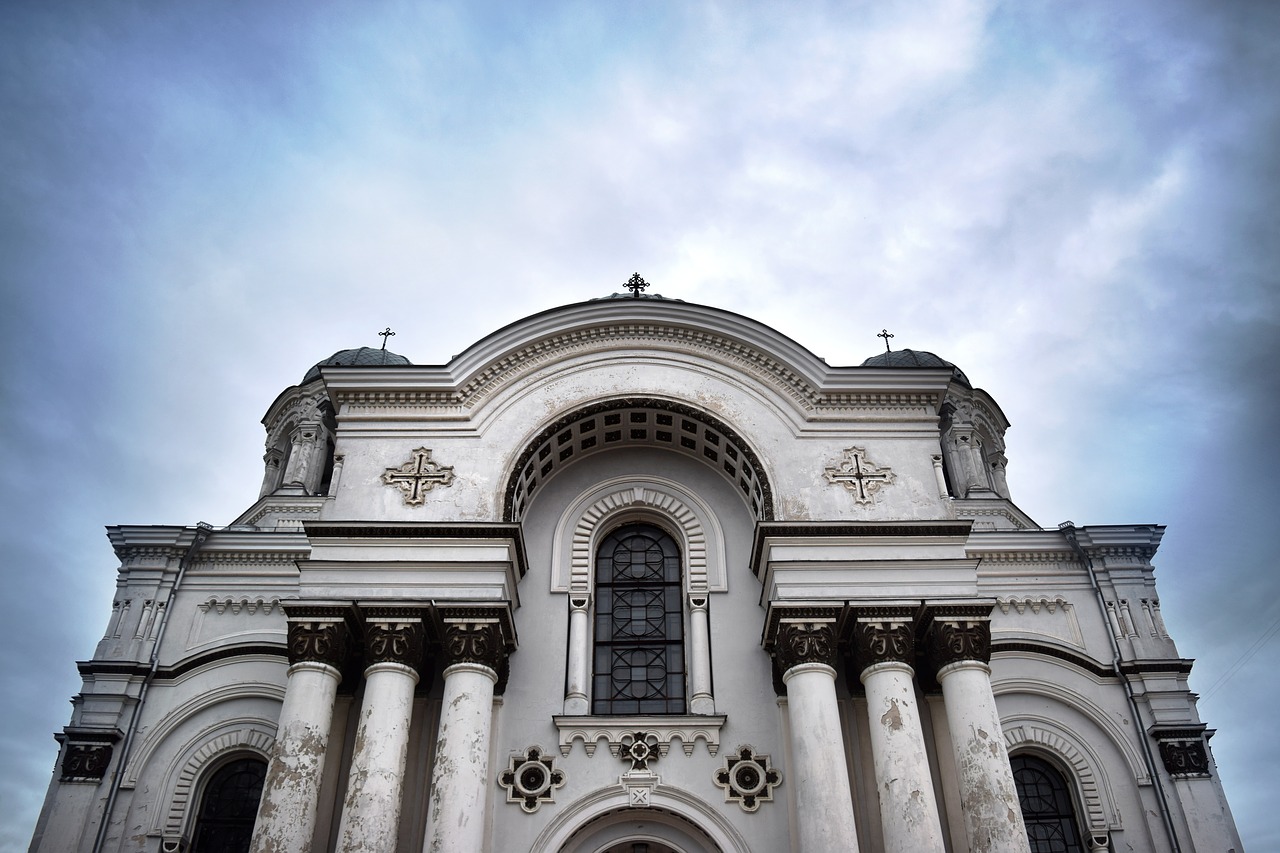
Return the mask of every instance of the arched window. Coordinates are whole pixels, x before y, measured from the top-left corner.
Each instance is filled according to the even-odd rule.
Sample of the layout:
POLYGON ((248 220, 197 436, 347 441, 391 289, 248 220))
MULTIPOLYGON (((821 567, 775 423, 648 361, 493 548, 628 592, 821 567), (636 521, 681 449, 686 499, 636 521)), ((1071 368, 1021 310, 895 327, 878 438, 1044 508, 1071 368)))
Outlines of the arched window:
POLYGON ((191 853, 248 853, 267 768, 266 762, 256 756, 233 761, 222 766, 214 773, 205 787, 200 804, 191 853))
POLYGON ((679 549, 673 538, 654 525, 634 523, 619 527, 603 539, 597 551, 595 574, 596 599, 593 692, 593 714, 685 714, 685 673, 681 559, 679 549))
POLYGON ((1010 758, 1022 812, 1028 833, 1031 853, 1084 853, 1071 796, 1063 775, 1048 762, 1032 755, 1017 755, 1010 758))

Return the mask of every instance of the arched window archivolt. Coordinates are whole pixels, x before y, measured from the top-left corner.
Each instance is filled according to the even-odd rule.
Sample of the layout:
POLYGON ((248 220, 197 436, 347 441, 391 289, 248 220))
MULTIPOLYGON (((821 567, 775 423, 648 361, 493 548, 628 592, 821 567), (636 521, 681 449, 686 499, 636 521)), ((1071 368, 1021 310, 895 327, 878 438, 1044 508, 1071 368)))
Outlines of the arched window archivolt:
POLYGON ((157 809, 157 816, 164 815, 162 834, 164 841, 163 850, 182 849, 177 845, 183 840, 190 840, 198 815, 199 803, 194 800, 201 792, 211 773, 234 757, 244 758, 255 757, 265 763, 269 757, 275 741, 273 735, 261 725, 245 726, 233 721, 203 734, 189 743, 180 753, 166 778, 168 782, 161 790, 169 791, 167 808, 157 809))
POLYGON ((554 592, 590 592, 593 585, 593 563, 599 539, 608 530, 625 520, 649 520, 669 530, 680 546, 684 561, 686 591, 692 593, 727 590, 723 535, 711 509, 697 497, 672 481, 657 477, 641 479, 626 477, 600 483, 574 501, 561 516, 553 541, 551 587, 554 592))
POLYGON ((202 775, 200 790, 196 803, 190 850, 194 853, 248 853, 267 770, 267 761, 260 755, 251 752, 234 754, 219 761, 202 775))
POLYGON ((1106 839, 1111 829, 1121 829, 1119 817, 1114 808, 1107 781, 1100 773, 1101 764, 1097 756, 1065 732, 1055 731, 1046 726, 1010 720, 1002 721, 1006 743, 1011 756, 1028 755, 1051 759, 1051 763, 1061 771, 1079 813, 1081 829, 1087 834, 1086 844, 1092 839, 1106 839))

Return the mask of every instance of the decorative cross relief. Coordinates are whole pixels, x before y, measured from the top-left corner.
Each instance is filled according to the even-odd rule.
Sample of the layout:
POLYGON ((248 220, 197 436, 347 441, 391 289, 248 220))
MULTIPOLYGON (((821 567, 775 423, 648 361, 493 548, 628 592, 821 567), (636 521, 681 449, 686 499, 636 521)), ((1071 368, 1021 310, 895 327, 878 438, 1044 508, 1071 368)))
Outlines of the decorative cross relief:
POLYGON ((725 766, 715 771, 713 777, 715 784, 724 789, 726 802, 736 802, 747 812, 756 812, 761 802, 772 801, 774 788, 782 784, 782 774, 770 764, 770 755, 757 753, 752 745, 742 745, 726 759, 725 766))
POLYGON ((421 506, 425 501, 425 494, 437 485, 444 487, 450 485, 454 478, 453 468, 449 466, 442 466, 431 459, 431 450, 423 446, 412 451, 409 461, 396 468, 387 468, 382 476, 384 484, 397 486, 403 492, 405 504, 409 506, 421 506))
POLYGON ((865 449, 860 447, 850 447, 845 450, 843 459, 837 466, 825 468, 825 477, 829 482, 843 485, 853 496, 857 504, 873 503, 873 495, 885 485, 893 483, 895 476, 889 467, 882 468, 874 466, 867 458, 865 449))
POLYGON ((554 802, 554 791, 565 784, 566 778, 564 771, 554 767, 554 758, 545 754, 541 748, 535 745, 527 748, 524 752, 512 755, 507 768, 498 774, 498 784, 507 790, 507 803, 518 803, 524 812, 535 813, 543 802, 554 802))

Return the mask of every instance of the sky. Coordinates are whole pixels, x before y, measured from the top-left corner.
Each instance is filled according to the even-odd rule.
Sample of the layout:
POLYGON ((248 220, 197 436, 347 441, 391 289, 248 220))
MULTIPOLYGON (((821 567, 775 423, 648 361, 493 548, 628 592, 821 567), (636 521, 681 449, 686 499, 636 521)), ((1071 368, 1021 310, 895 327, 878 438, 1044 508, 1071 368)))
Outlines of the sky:
POLYGON ((315 362, 344 347, 377 346, 390 325, 392 349, 421 364, 440 364, 492 330, 533 312, 618 291, 638 271, 663 295, 727 309, 767 322, 833 364, 855 364, 883 349, 877 333, 957 363, 1009 416, 1008 477, 1015 501, 1041 524, 1167 523, 1156 564, 1164 616, 1183 656, 1199 659, 1190 679, 1247 850, 1280 849, 1273 802, 1280 745, 1267 723, 1280 703, 1280 579, 1273 567, 1280 387, 1280 96, 1280 4, 1262 2, 917 0, 867 3, 571 2, 8 2, 0 5, 0 513, 7 593, 0 605, 0 853, 26 850, 79 681, 73 661, 90 657, 107 621, 117 565, 102 528, 112 524, 228 524, 257 498, 267 406, 315 362))

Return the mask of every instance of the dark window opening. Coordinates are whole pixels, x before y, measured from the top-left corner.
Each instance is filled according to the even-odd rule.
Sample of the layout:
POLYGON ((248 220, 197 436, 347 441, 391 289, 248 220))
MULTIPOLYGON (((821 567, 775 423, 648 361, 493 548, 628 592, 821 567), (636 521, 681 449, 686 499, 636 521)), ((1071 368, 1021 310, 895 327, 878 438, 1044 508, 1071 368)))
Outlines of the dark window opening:
POLYGON ((259 758, 244 758, 224 765, 213 774, 205 788, 200 805, 191 853, 245 853, 249 850, 257 811, 267 769, 267 763, 259 758))
POLYGON ((683 635, 682 578, 679 548, 671 537, 653 525, 631 523, 610 533, 597 550, 595 636, 593 688, 593 714, 685 714, 685 676, 683 635))
POLYGON ((1064 777, 1048 762, 1030 755, 1017 755, 1010 759, 1020 804, 1027 830, 1031 853, 1084 853, 1079 834, 1071 797, 1064 777))

